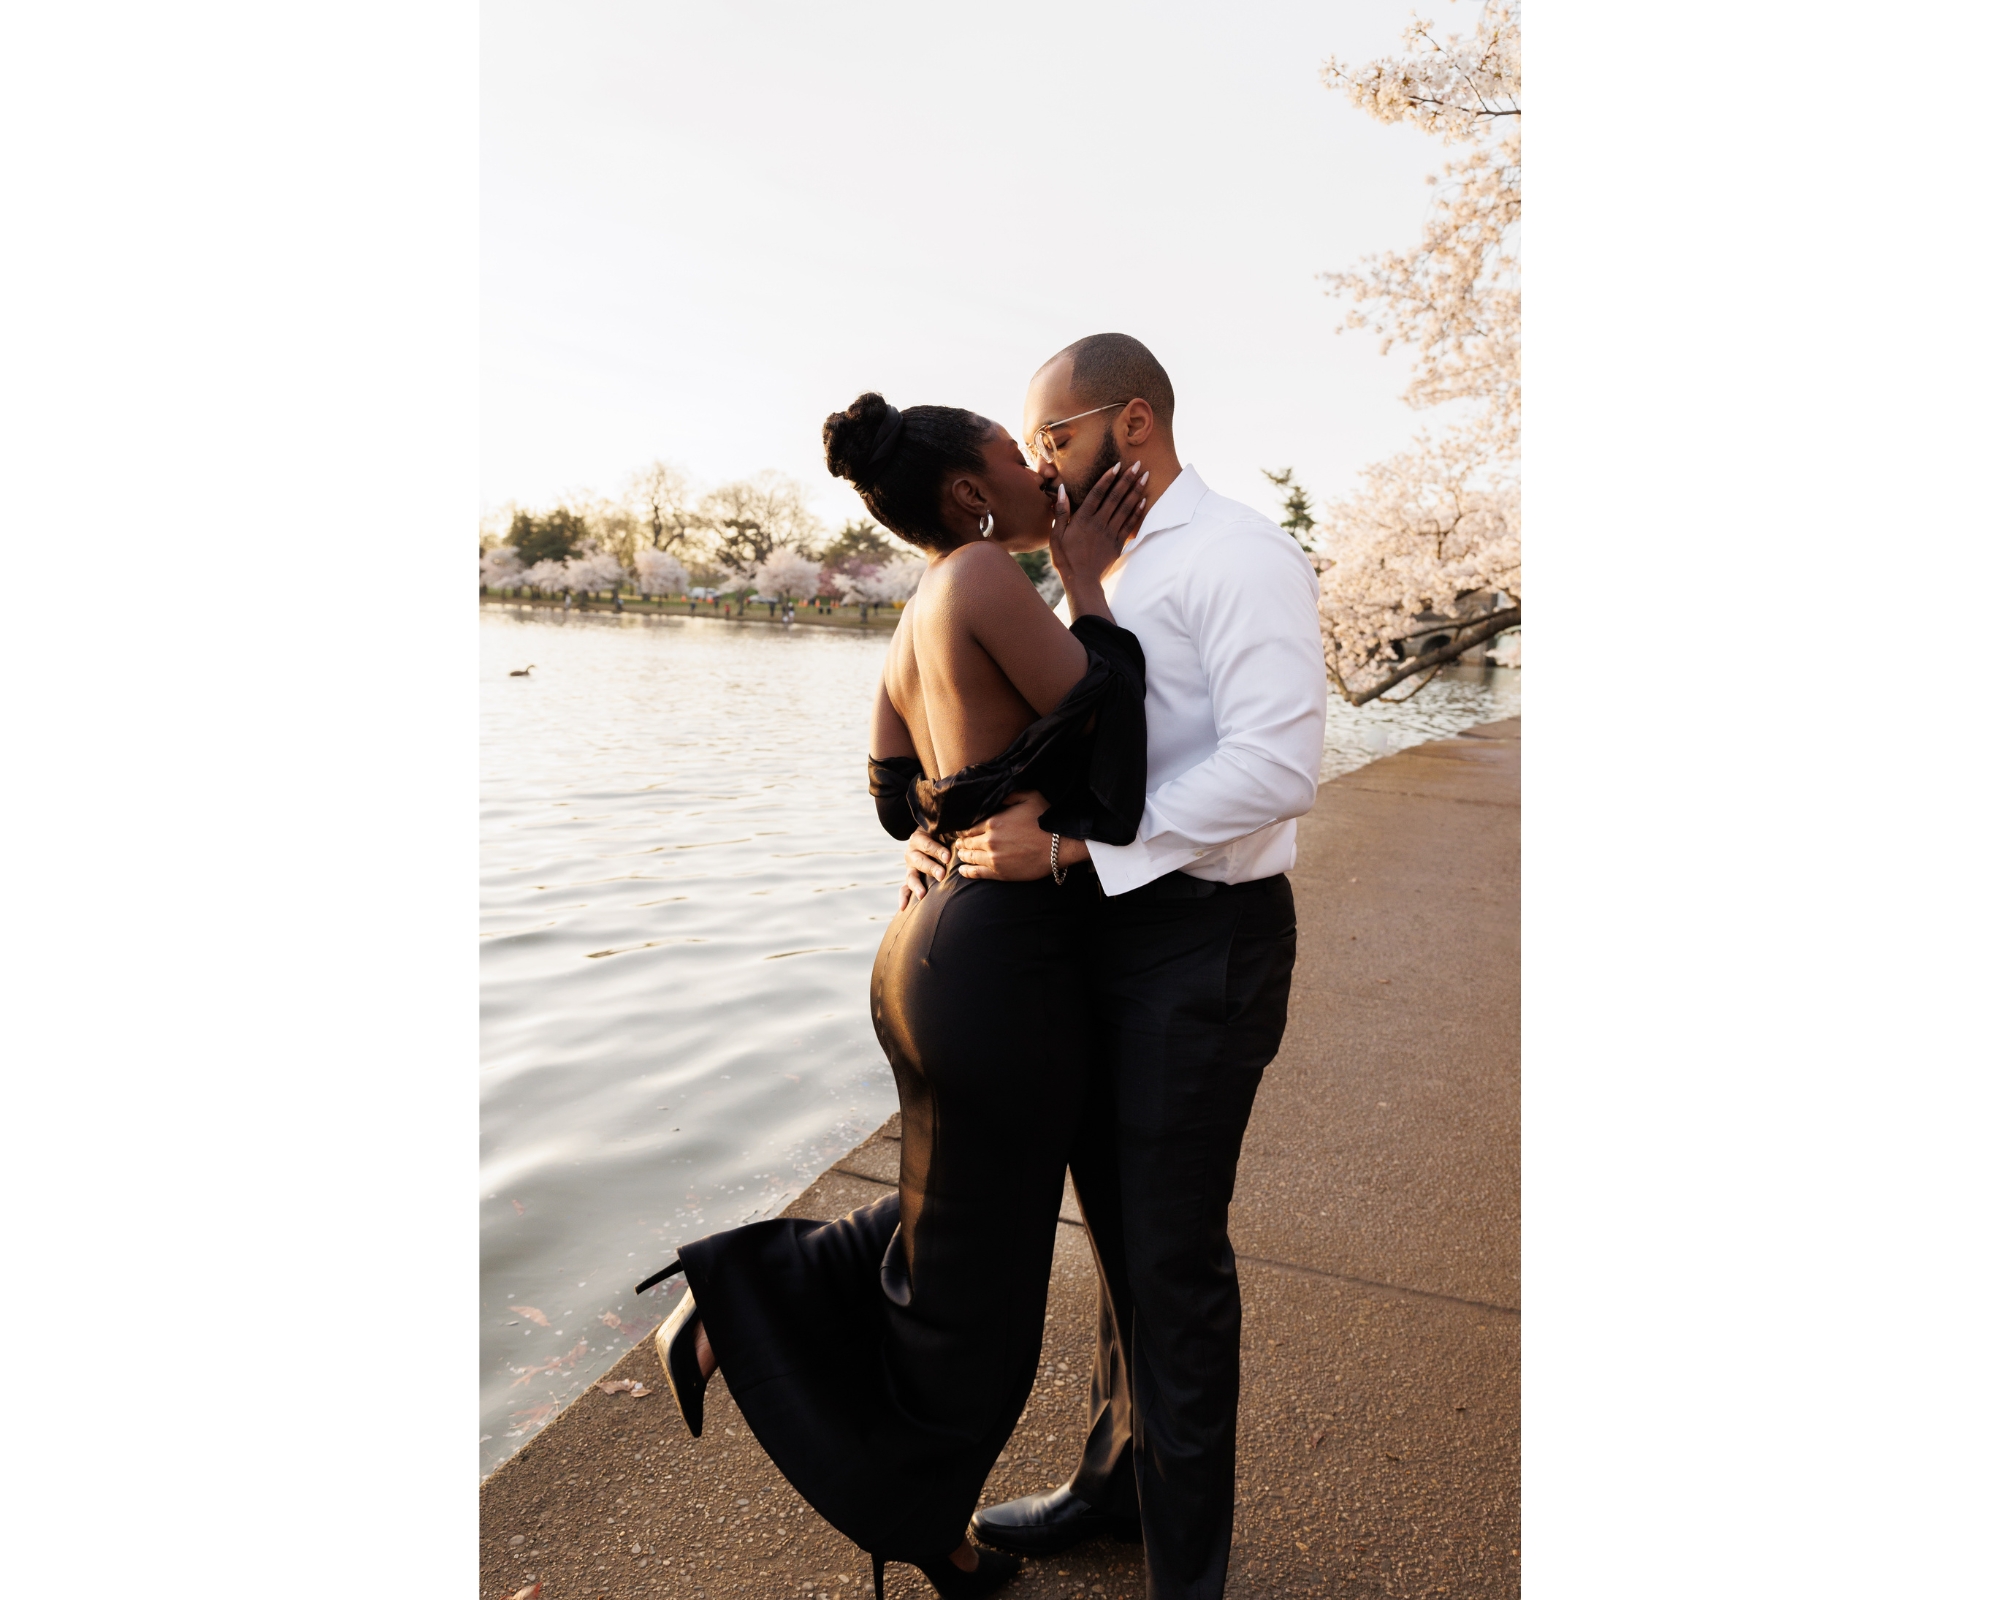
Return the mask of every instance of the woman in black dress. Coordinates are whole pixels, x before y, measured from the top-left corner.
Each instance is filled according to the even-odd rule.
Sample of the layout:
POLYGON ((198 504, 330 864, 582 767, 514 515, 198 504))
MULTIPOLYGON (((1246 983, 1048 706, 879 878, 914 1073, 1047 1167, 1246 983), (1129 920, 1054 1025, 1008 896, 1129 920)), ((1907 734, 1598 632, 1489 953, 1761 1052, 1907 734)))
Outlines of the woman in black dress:
MULTIPOLYGON (((719 1365, 746 1420, 787 1479, 829 1521, 873 1556, 878 1596, 885 1559, 915 1563, 944 1596, 988 1594, 1018 1571, 1018 1558, 972 1547, 964 1535, 981 1488, 1026 1404, 1037 1368, 1065 1166, 1082 1103, 1088 1035, 1082 942, 1097 883, 1086 867, 1048 877, 1024 884, 952 873, 930 893, 905 896, 874 963, 870 1008, 897 1081, 903 1128, 898 1193, 830 1223, 778 1218, 693 1241, 658 1279, 684 1269, 690 1291, 657 1335, 668 1377, 692 1432, 700 1433, 702 1384, 719 1365)), ((945 841, 1026 790, 1048 797, 1041 825, 1059 835, 1129 843, 1144 807, 1144 659, 1136 638, 1113 623, 1099 580, 1143 516, 1143 480, 1113 469, 1072 515, 1064 494, 1052 504, 1014 441, 997 424, 953 407, 900 411, 869 393, 824 425, 829 470, 852 481, 875 518, 923 551, 931 564, 892 641, 874 718, 869 783, 885 828, 903 839, 920 823, 945 841), (1049 545, 1077 620, 1065 630, 1009 553, 1049 545)))

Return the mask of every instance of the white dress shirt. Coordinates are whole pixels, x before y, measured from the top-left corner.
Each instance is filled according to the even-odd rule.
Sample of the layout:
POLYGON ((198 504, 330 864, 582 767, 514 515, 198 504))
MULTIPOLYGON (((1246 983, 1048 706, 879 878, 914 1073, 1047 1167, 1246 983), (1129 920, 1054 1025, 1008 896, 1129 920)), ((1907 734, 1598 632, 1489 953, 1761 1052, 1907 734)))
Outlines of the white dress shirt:
POLYGON ((1294 866, 1296 819, 1314 802, 1322 757, 1328 688, 1319 621, 1317 575, 1298 544, 1266 516, 1210 491, 1191 466, 1184 465, 1103 580, 1116 622, 1137 636, 1145 652, 1148 767, 1145 810, 1134 842, 1123 846, 1090 841, 1089 852, 1106 894, 1123 894, 1177 869, 1197 878, 1233 883, 1266 877, 1294 866))

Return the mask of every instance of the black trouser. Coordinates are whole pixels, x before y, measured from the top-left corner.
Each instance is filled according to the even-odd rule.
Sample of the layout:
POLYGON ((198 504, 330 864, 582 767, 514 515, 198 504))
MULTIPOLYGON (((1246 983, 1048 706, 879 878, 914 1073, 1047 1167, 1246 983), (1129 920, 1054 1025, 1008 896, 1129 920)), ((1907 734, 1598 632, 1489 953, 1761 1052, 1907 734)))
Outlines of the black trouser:
POLYGON ((1227 1224, 1241 1143, 1262 1074, 1283 1035, 1297 940, 1292 891, 1283 874, 1238 885, 1213 885, 1173 873, 1153 886, 1099 902, 1091 961, 1097 1049, 1090 1094, 1070 1166, 1100 1273, 1100 1321, 1086 1453, 1071 1485, 1082 1498, 1116 1513, 1138 1511, 1144 1531, 1150 1600, 1214 1600, 1222 1595, 1232 1537, 1241 1304, 1227 1224))

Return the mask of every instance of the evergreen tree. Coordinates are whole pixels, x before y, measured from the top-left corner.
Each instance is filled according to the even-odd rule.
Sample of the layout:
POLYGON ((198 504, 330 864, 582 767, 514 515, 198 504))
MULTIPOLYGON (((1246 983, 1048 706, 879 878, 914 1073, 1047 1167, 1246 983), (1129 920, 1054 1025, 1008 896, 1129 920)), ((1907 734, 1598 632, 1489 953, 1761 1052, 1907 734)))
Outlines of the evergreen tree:
POLYGON ((1295 482, 1292 468, 1288 467, 1278 472, 1262 469, 1263 474, 1274 486, 1287 491, 1282 507, 1286 515, 1280 522, 1304 548, 1310 549, 1310 538, 1314 525, 1310 493, 1302 485, 1295 482))
POLYGON ((566 509, 558 509, 538 519, 522 511, 516 511, 506 540, 518 553, 523 567, 532 566, 542 561, 564 561, 578 554, 588 534, 587 526, 581 517, 566 509))
POLYGON ((844 524, 835 536, 819 553, 822 560, 830 566, 843 566, 854 561, 879 565, 908 552, 900 543, 892 544, 885 531, 870 520, 855 520, 844 524))
POLYGON ((1051 559, 1046 549, 1015 554, 1014 558, 1032 582, 1039 585, 1051 569, 1051 559))

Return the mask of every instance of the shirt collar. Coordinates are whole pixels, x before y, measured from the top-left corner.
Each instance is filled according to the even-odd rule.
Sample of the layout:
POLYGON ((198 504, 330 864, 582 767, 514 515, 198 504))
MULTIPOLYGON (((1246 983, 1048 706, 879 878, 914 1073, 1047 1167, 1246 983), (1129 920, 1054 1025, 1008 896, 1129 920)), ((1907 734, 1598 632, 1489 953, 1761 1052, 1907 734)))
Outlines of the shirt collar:
POLYGON ((1209 491, 1190 463, 1183 463, 1179 474, 1168 488, 1148 510, 1138 531, 1127 544, 1120 556, 1127 555, 1150 535, 1189 523, 1196 508, 1209 491))

